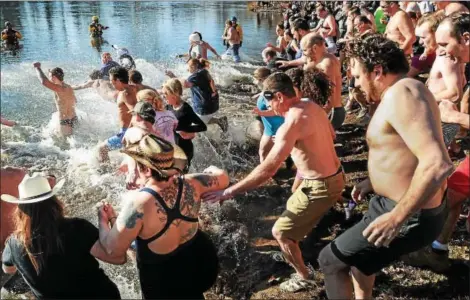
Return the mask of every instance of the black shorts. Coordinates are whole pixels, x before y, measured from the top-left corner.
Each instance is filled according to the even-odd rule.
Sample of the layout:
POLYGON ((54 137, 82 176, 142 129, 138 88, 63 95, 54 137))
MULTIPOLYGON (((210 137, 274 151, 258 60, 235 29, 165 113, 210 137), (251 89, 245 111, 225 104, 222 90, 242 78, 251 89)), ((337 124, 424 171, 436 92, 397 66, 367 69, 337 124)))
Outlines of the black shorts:
POLYGON ((396 202, 384 197, 377 195, 371 199, 368 210, 363 217, 361 221, 346 231, 334 240, 331 244, 332 250, 336 257, 346 264, 357 268, 364 274, 368 276, 372 275, 399 259, 403 255, 416 251, 433 242, 436 237, 440 234, 447 216, 447 207, 445 197, 440 206, 432 209, 422 209, 410 217, 403 225, 398 236, 390 243, 389 247, 377 247, 367 241, 367 239, 363 236, 363 232, 371 222, 383 214, 391 211, 395 207, 396 202))

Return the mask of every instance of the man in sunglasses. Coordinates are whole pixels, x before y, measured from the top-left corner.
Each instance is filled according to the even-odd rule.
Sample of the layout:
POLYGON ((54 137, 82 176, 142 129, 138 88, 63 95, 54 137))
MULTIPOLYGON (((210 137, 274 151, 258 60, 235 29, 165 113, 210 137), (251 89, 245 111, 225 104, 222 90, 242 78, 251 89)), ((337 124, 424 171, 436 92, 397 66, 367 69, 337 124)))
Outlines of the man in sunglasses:
POLYGON ((385 35, 387 38, 399 44, 401 49, 403 50, 410 63, 413 52, 412 46, 416 40, 416 38, 412 21, 408 14, 404 11, 400 9, 399 1, 381 1, 380 6, 383 10, 385 15, 389 16, 390 18, 386 28, 385 35))
POLYGON ((280 258, 291 265, 296 271, 289 280, 281 284, 280 288, 284 291, 297 292, 310 286, 312 275, 305 266, 299 246, 299 242, 310 232, 326 212, 340 199, 345 183, 344 174, 339 160, 335 151, 334 142, 335 133, 322 107, 312 101, 303 101, 296 94, 291 79, 285 73, 273 73, 263 83, 263 96, 276 114, 285 117, 285 121, 277 131, 274 145, 263 162, 257 167, 245 178, 236 184, 224 190, 203 195, 204 201, 213 202, 222 201, 256 188, 273 176, 284 161, 290 154, 303 180, 301 184, 288 200, 286 209, 276 222, 272 230, 272 234, 280 246, 282 253, 276 260, 280 258))

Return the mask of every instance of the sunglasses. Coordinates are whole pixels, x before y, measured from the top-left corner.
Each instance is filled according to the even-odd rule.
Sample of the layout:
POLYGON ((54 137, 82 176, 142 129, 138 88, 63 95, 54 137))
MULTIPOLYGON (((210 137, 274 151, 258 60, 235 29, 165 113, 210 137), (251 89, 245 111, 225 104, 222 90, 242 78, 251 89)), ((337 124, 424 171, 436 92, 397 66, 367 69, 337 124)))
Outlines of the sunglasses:
POLYGON ((270 101, 274 99, 276 91, 262 91, 264 92, 262 94, 264 98, 268 101, 270 101))

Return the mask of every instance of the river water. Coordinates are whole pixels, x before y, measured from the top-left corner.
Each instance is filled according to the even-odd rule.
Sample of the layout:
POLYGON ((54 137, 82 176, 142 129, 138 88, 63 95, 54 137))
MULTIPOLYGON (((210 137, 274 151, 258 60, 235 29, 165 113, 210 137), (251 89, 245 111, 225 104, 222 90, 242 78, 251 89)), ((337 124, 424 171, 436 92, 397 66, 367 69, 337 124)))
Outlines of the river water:
MULTIPOLYGON (((228 116, 230 125, 229 134, 222 135, 217 129, 212 128, 195 139, 195 155, 193 168, 199 171, 210 164, 221 166, 232 172, 249 168, 257 161, 256 156, 249 156, 241 150, 245 142, 245 130, 252 117, 249 112, 254 104, 249 102, 249 89, 242 92, 234 86, 250 85, 253 79, 245 72, 252 72, 260 58, 260 53, 267 41, 275 42, 275 26, 280 20, 280 14, 255 14, 249 11, 246 3, 238 2, 76 2, 53 1, 49 2, 1 2, 0 7, 1 21, 11 21, 14 27, 23 34, 22 49, 15 53, 1 52, 1 116, 20 122, 20 126, 12 128, 1 127, 1 154, 2 165, 27 167, 32 171, 47 171, 68 179, 61 196, 70 215, 85 218, 96 224, 95 204, 105 198, 118 206, 124 189, 124 178, 113 173, 122 156, 115 152, 111 156, 113 168, 104 169, 97 163, 96 148, 98 143, 115 134, 118 129, 116 104, 101 99, 94 90, 77 90, 77 113, 80 119, 80 125, 73 138, 69 139, 67 148, 59 145, 54 137, 53 129, 58 121, 56 116, 51 118, 55 110, 52 92, 40 85, 32 65, 36 61, 41 61, 44 70, 58 66, 64 69, 66 83, 75 84, 86 81, 89 73, 100 66, 100 52, 107 51, 113 53, 112 44, 128 48, 136 60, 137 68, 143 75, 145 84, 159 88, 165 79, 164 70, 170 68, 179 76, 188 76, 183 62, 174 58, 177 54, 185 53, 188 48, 188 35, 194 31, 201 31, 203 38, 222 54, 225 49, 220 38, 226 19, 236 15, 244 31, 244 42, 241 51, 242 63, 236 65, 229 60, 214 61, 210 71, 221 90, 221 112, 228 116), (88 32, 88 26, 93 15, 100 16, 100 23, 110 27, 104 34, 105 42, 100 49, 92 46, 88 32)), ((118 285, 123 298, 139 298, 140 294, 135 267, 131 262, 123 266, 113 266, 102 264, 106 272, 118 285)), ((230 233, 226 232, 221 240, 231 243, 230 233)), ((215 211, 214 223, 220 223, 215 211)))

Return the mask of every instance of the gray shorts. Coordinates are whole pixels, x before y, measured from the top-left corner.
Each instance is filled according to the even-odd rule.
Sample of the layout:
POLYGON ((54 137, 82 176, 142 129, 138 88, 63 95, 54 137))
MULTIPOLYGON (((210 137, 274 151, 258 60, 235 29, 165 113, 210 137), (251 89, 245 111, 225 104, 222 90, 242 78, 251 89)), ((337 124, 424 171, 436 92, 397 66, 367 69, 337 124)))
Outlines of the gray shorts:
POLYGON ((344 122, 346 116, 346 112, 344 107, 336 107, 331 110, 329 117, 331 123, 334 129, 336 130, 340 128, 344 122))

